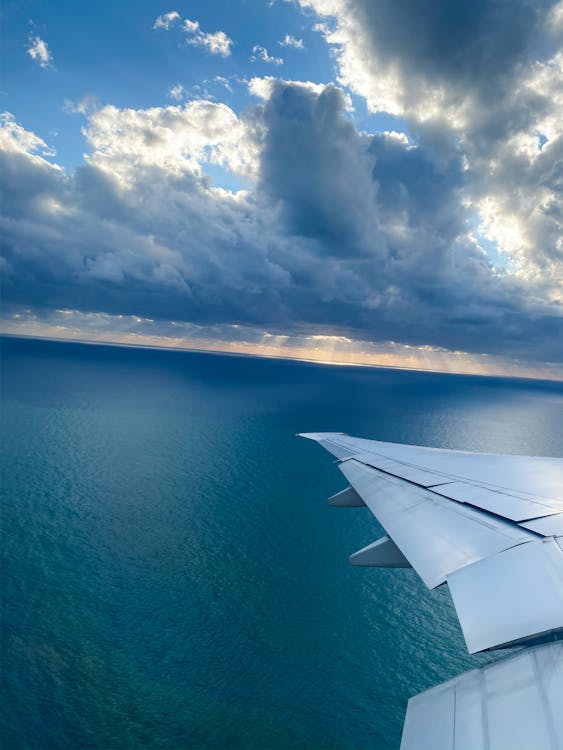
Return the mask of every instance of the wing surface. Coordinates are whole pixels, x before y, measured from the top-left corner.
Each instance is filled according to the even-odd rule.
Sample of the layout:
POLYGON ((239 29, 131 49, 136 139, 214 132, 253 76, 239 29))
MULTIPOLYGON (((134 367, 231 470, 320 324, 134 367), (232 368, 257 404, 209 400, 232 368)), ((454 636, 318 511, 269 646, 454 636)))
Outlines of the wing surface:
MULTIPOLYGON (((537 643, 563 635, 563 459, 467 453, 359 439, 340 433, 307 433, 302 436, 315 440, 337 457, 340 469, 358 497, 365 503, 383 526, 391 541, 429 588, 448 583, 469 653, 524 643, 537 643)), ((373 553, 358 556, 374 565, 379 564, 373 553)))
POLYGON ((563 744, 563 643, 554 643, 527 649, 472 671, 417 695, 409 700, 400 750, 561 750, 563 744))
POLYGON ((563 750, 563 459, 479 454, 381 442, 351 437, 343 433, 303 433, 332 453, 350 486, 328 500, 336 507, 369 507, 388 534, 350 556, 351 564, 379 567, 413 567, 430 589, 447 582, 470 653, 519 645, 529 646, 506 658, 466 673, 409 699, 401 746, 402 750, 563 750))
POLYGON ((475 506, 518 522, 563 513, 563 459, 558 458, 484 454, 397 444, 351 437, 342 433, 304 433, 300 436, 315 440, 338 458, 343 460, 354 457, 366 464, 424 487, 432 487, 434 492, 448 498, 475 506))

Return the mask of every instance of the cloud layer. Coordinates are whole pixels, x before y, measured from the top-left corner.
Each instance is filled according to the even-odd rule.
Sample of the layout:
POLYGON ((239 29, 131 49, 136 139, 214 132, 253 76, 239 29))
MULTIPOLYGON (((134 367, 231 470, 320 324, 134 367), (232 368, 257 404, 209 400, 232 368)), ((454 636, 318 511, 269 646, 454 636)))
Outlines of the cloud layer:
MULTIPOLYGON (((341 86, 365 98, 371 110, 395 114, 407 123, 407 132, 365 133, 355 126, 347 92, 336 86, 256 78, 249 86, 260 101, 239 114, 224 104, 202 100, 138 110, 109 106, 85 110, 84 136, 90 153, 72 174, 57 166, 45 143, 6 114, 3 121, 0 175, 4 192, 4 300, 13 307, 47 311, 59 308, 214 326, 240 325, 290 336, 326 335, 507 356, 527 360, 563 361, 563 217, 562 58, 559 42, 563 24, 562 4, 525 2, 517 10, 502 2, 432 3, 355 0, 300 0, 317 15, 318 28, 334 51, 341 86), (246 186, 239 190, 218 187, 222 176, 246 186)), ((156 20, 155 29, 191 24, 185 31, 193 41, 204 32, 172 11, 156 20)))

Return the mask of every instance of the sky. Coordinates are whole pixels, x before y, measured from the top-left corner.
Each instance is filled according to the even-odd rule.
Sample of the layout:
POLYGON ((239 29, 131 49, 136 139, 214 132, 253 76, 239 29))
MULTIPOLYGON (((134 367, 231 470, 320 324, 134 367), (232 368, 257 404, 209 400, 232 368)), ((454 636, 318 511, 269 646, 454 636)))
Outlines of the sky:
POLYGON ((563 378, 563 2, 532 0, 237 0, 76 4, 65 1, 6 0, 3 7, 3 74, 1 86, 0 179, 2 186, 2 331, 11 334, 248 353, 469 372, 563 378))

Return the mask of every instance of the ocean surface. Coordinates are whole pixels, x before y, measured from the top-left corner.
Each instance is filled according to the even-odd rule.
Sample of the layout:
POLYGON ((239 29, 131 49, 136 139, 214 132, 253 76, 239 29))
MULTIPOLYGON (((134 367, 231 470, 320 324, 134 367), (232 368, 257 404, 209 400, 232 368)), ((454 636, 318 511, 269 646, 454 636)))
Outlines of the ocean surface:
POLYGON ((2 339, 2 606, 2 749, 7 750, 223 750, 345 750, 398 748, 407 697, 486 660, 468 655, 446 586, 429 593, 411 570, 353 569, 347 556, 383 532, 369 511, 328 508, 326 498, 347 485, 330 456, 314 443, 293 437, 297 431, 335 430, 369 438, 460 449, 527 454, 563 455, 563 384, 326 365, 281 360, 10 339, 2 339))

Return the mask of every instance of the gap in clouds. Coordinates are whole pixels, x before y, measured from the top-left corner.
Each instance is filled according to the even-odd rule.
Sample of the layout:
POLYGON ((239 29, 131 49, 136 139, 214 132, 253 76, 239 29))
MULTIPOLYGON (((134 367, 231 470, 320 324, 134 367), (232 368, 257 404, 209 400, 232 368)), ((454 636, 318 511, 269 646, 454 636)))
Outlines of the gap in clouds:
POLYGON ((79 342, 230 354, 239 354, 310 361, 331 365, 386 367, 487 376, 502 376, 563 381, 563 365, 547 362, 530 364, 519 360, 482 354, 478 355, 426 346, 414 347, 393 342, 374 342, 354 340, 342 335, 313 334, 281 334, 238 325, 201 326, 175 321, 164 322, 133 316, 111 316, 104 313, 81 313, 75 310, 57 310, 45 315, 38 315, 28 310, 13 315, 1 322, 1 331, 3 335, 79 342))

